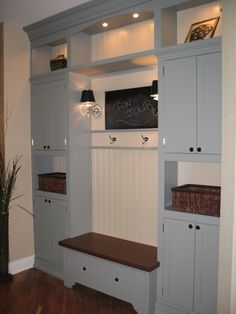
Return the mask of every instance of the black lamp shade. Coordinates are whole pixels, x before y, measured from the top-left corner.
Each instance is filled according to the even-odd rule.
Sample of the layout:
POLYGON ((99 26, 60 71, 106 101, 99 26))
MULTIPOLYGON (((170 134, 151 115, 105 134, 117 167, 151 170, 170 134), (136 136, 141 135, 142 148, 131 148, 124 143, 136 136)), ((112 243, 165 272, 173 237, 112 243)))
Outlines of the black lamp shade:
POLYGON ((95 98, 92 90, 83 90, 81 96, 81 98, 80 102, 82 103, 89 102, 95 102, 95 98))
POLYGON ((158 93, 158 81, 157 80, 153 80, 152 83, 150 96, 152 97, 156 97, 158 93))

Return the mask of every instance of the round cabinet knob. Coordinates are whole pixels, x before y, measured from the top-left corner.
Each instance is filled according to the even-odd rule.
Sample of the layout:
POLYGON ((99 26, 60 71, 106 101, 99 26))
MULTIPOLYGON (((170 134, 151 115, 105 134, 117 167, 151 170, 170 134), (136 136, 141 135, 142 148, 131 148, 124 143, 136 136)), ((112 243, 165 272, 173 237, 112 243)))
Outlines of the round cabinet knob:
POLYGON ((50 149, 50 146, 48 144, 47 149, 50 149))
POLYGON ((85 267, 83 267, 83 271, 86 271, 88 269, 85 267))
POLYGON ((197 230, 200 230, 200 226, 198 224, 196 227, 197 230))
POLYGON ((194 228, 193 227, 192 223, 191 225, 190 223, 188 227, 190 228, 188 229, 190 229, 194 228))
POLYGON ((202 150, 201 146, 200 148, 199 146, 197 149, 197 152, 201 152, 202 150))
POLYGON ((118 282, 119 280, 118 276, 117 278, 116 276, 115 281, 118 282))
POLYGON ((45 150, 47 148, 45 144, 43 147, 45 150))
POLYGON ((192 147, 190 147, 189 150, 190 152, 194 152, 194 148, 192 147))
POLYGON ((48 202, 48 200, 46 199, 43 201, 48 202))
POLYGON ((48 200, 48 203, 51 203, 51 200, 48 200))

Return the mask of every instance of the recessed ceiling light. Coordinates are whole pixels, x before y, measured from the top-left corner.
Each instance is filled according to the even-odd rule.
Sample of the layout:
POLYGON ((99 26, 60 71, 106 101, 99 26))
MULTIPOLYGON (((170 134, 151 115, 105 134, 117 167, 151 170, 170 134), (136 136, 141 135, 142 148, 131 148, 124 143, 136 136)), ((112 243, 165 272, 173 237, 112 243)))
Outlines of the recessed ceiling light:
POLYGON ((105 22, 101 25, 105 28, 108 27, 108 23, 106 22, 105 22))
POLYGON ((138 13, 134 13, 133 16, 133 18, 138 18, 139 16, 139 14, 138 13))

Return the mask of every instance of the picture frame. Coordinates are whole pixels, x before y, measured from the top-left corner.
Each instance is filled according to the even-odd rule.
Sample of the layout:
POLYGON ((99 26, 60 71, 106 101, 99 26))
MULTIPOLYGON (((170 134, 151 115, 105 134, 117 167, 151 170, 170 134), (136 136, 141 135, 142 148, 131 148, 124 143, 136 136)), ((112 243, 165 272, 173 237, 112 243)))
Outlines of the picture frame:
POLYGON ((205 39, 213 37, 220 18, 221 17, 217 17, 210 19, 195 23, 192 24, 187 35, 186 40, 185 38, 185 43, 191 42, 196 40, 205 39))

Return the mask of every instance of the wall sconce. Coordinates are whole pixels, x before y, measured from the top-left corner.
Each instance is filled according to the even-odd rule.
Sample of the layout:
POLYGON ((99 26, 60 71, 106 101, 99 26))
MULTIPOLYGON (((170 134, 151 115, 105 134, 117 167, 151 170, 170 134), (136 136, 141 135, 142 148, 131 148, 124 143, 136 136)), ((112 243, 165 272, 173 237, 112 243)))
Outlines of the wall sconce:
POLYGON ((94 94, 92 90, 83 90, 81 96, 80 104, 85 108, 85 110, 88 115, 92 115, 96 117, 99 117, 102 113, 102 107, 99 105, 95 103, 95 99, 94 94))
POLYGON ((153 80, 152 83, 150 96, 155 100, 158 101, 158 82, 157 80, 153 80))

